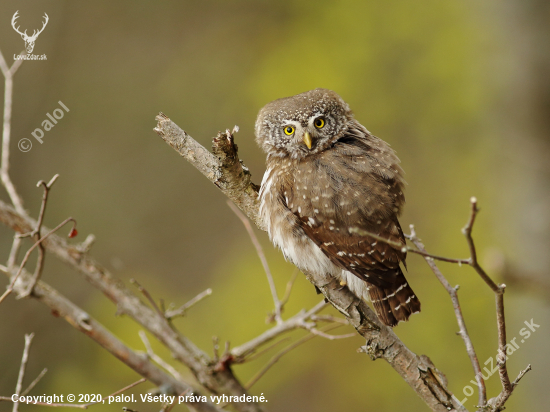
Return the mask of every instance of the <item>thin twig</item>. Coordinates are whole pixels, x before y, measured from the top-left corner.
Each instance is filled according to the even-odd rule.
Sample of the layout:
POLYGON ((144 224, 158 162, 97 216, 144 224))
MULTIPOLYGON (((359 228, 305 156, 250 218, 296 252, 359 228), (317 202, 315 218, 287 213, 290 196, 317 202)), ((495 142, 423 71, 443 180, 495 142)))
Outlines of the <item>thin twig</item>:
MULTIPOLYGON (((311 332, 307 335, 298 340, 281 351, 271 358, 269 362, 248 381, 244 386, 247 390, 251 388, 276 362, 286 354, 302 344, 320 335, 311 332)), ((335 326, 326 328, 325 331, 326 332, 336 328, 341 325, 337 325, 335 326)))
MULTIPOLYGON (((20 365, 20 368, 15 390, 15 395, 19 396, 21 394, 23 381, 24 377, 29 354, 30 347, 34 336, 34 332, 30 334, 25 334, 25 344, 23 353, 20 365)), ((12 412, 17 412, 18 410, 19 402, 15 401, 13 407, 12 412)))
MULTIPOLYGON (((56 173, 48 183, 41 180, 37 183, 37 187, 43 186, 44 190, 39 215, 36 226, 33 231, 28 234, 28 236, 33 237, 36 242, 40 241, 43 222, 50 189, 60 175, 56 173)), ((43 244, 39 242, 38 248, 38 257, 33 278, 26 291, 21 294, 20 299, 30 295, 32 292, 43 271, 45 255, 45 249, 43 244)), ((23 234, 21 238, 26 237, 23 234)))
MULTIPOLYGON (((142 354, 132 350, 86 312, 71 302, 49 285, 39 281, 32 296, 32 298, 44 304, 51 312, 88 337, 119 360, 157 386, 165 389, 167 393, 175 392, 179 393, 193 389, 185 380, 178 380, 167 373, 142 354)), ((192 402, 184 401, 193 406, 194 410, 206 412, 222 411, 209 401, 205 402, 192 402)), ((23 270, 21 276, 21 281, 17 283, 15 290, 24 289, 26 283, 30 281, 31 274, 23 270)), ((148 311, 147 318, 155 320, 155 325, 159 325, 158 318, 150 308, 134 297, 133 301, 139 301, 148 311)), ((165 328, 168 333, 174 332, 170 329, 165 328)), ((149 330, 155 331, 154 327, 149 326, 149 330)), ((75 407, 75 405, 63 405, 69 407, 75 407)), ((0 399, 11 401, 11 397, 6 399, 0 399)))
MULTIPOLYGON (((512 394, 512 391, 503 391, 495 398, 489 400, 488 404, 492 407, 492 411, 499 412, 505 409, 504 405, 512 394)), ((524 376, 528 372, 532 369, 530 363, 525 369, 521 371, 516 378, 512 383, 512 388, 515 389, 519 382, 524 376)))
POLYGON ((313 321, 317 322, 321 321, 333 323, 340 323, 345 325, 349 325, 349 323, 346 319, 342 318, 338 318, 331 315, 313 315, 309 318, 313 321))
POLYGON ((498 347, 497 362, 499 366, 499 374, 502 385, 502 392, 511 394, 513 387, 510 381, 506 364, 506 328, 503 297, 506 285, 502 284, 498 285, 490 278, 478 262, 476 249, 472 235, 473 226, 478 212, 477 199, 473 196, 470 200, 471 204, 471 212, 468 222, 462 231, 466 238, 470 250, 471 260, 470 264, 495 294, 498 335, 498 347))
POLYGON ((177 309, 169 310, 164 313, 164 317, 169 320, 171 320, 178 316, 184 316, 186 311, 191 307, 212 294, 212 290, 213 289, 209 288, 204 291, 200 293, 196 296, 177 309))
POLYGON ((54 233, 70 221, 73 222, 73 230, 76 225, 76 220, 71 217, 69 217, 62 222, 32 245, 26 253, 22 261, 16 274, 13 278, 6 292, 0 298, 0 304, 4 300, 6 296, 10 294, 13 290, 15 283, 19 277, 31 254, 33 250, 37 247, 46 239, 52 234, 54 233))
MULTIPOLYGON (((333 340, 342 339, 348 338, 356 336, 356 335, 357 334, 353 333, 338 335, 331 335, 324 332, 315 328, 308 328, 309 331, 314 334, 329 340, 333 340)), ((340 326, 342 325, 337 325, 340 326)))
POLYGON ((278 341, 273 343, 273 344, 267 346, 263 349, 254 353, 254 354, 250 355, 246 358, 246 362, 249 362, 259 357, 273 348, 290 339, 290 337, 285 337, 278 341))
POLYGON ((27 395, 45 375, 47 373, 48 369, 46 368, 45 367, 33 382, 20 394, 23 396, 27 395))
POLYGON ((467 240, 468 245, 470 252, 470 258, 468 264, 474 268, 482 278, 496 294, 500 294, 504 293, 504 289, 501 289, 487 274, 478 262, 477 257, 477 253, 474 241, 472 235, 473 225, 475 221, 477 214, 479 210, 477 207, 477 200, 474 196, 470 199, 471 205, 471 210, 470 217, 466 225, 462 230, 462 232, 465 236, 467 240))
POLYGON ((4 108, 3 117, 2 151, 0 169, 0 177, 5 188, 15 208, 20 214, 25 215, 22 199, 17 192, 9 176, 9 164, 10 150, 11 128, 12 103, 13 91, 13 77, 24 60, 16 60, 9 68, 0 50, 0 68, 5 78, 4 108))
POLYGON ((165 318, 164 313, 159 307, 154 300, 152 296, 148 291, 148 290, 141 285, 138 281, 133 278, 131 280, 130 278, 130 283, 134 284, 138 289, 146 298, 150 303, 156 312, 163 318, 165 318))
MULTIPOLYGON (((13 287, 10 285, 4 292, 0 297, 0 303, 2 303, 9 294, 13 291, 13 287)), ((6 267, 6 272, 10 272, 7 269, 6 267)))
POLYGON ((268 330, 249 341, 235 348, 231 352, 233 359, 233 363, 243 363, 249 360, 249 356, 256 353, 257 349, 267 343, 273 340, 282 334, 295 329, 302 328, 308 330, 316 325, 307 322, 315 315, 329 304, 323 300, 308 311, 302 311, 299 313, 268 330))
POLYGON ((256 249, 258 255, 261 261, 268 280, 275 307, 275 311, 274 314, 277 324, 282 324, 281 309, 281 303, 278 297, 274 281, 262 248, 253 230, 249 220, 231 201, 227 201, 227 203, 232 210, 242 222, 246 229, 256 249))
POLYGON ((362 236, 368 236, 374 239, 385 243, 392 246, 396 249, 400 250, 404 253, 409 252, 417 254, 427 258, 429 258, 450 263, 461 264, 471 264, 470 259, 463 259, 449 258, 441 256, 431 254, 403 244, 383 237, 371 232, 362 229, 357 227, 353 227, 348 229, 350 233, 354 233, 358 234, 362 236))
POLYGON ((145 331, 139 331, 138 333, 143 343, 146 348, 147 354, 150 358, 174 376, 177 380, 182 380, 182 377, 177 370, 170 365, 154 352, 146 335, 145 331))
MULTIPOLYGON (((476 380, 478 384, 479 394, 478 405, 485 405, 487 401, 486 394, 486 386, 482 374, 478 358, 472 342, 467 330, 458 297, 457 288, 452 287, 432 259, 424 258, 427 264, 448 293, 450 295, 455 314, 459 327, 459 334, 462 338, 465 344, 467 353, 474 370, 476 380)), ((411 234, 410 234, 409 238, 420 251, 425 251, 425 247, 421 241, 417 236, 413 225, 410 225, 411 234)))
POLYGON ((290 279, 287 283, 284 296, 283 297, 280 302, 281 310, 281 312, 288 301, 294 284, 300 272, 298 268, 295 268, 292 274, 290 279))
POLYGON ((22 240, 19 235, 19 234, 15 233, 14 238, 10 252, 7 263, 7 268, 11 269, 16 266, 15 265, 22 241, 22 240))
POLYGON ((529 364, 525 369, 520 372, 516 378, 512 383, 513 386, 515 387, 524 376, 527 372, 531 371, 531 364, 529 364))

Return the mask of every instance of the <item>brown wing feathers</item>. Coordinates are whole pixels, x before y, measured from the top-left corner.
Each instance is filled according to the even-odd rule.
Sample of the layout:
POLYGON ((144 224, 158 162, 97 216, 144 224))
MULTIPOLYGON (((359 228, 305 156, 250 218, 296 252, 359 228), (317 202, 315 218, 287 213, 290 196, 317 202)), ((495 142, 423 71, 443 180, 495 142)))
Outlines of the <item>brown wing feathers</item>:
POLYGON ((330 150, 319 153, 313 161, 300 163, 293 181, 285 189, 289 207, 300 220, 302 228, 309 238, 313 240, 333 263, 357 276, 366 282, 370 298, 379 317, 386 325, 393 326, 408 319, 411 313, 420 312, 420 302, 408 284, 400 267, 400 263, 405 261, 406 256, 401 250, 368 236, 362 236, 354 232, 350 232, 350 228, 357 228, 405 245, 404 236, 398 221, 397 216, 404 201, 402 190, 404 182, 395 155, 383 142, 375 138, 369 145, 355 137, 347 135, 330 150))

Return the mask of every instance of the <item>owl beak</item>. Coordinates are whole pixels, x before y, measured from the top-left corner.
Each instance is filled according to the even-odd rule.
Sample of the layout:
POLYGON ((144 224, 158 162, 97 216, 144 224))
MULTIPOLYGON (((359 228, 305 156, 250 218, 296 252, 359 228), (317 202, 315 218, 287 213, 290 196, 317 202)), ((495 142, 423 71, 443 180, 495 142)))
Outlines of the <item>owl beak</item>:
POLYGON ((312 139, 310 133, 306 131, 303 138, 303 142, 305 143, 309 150, 312 146, 312 139))

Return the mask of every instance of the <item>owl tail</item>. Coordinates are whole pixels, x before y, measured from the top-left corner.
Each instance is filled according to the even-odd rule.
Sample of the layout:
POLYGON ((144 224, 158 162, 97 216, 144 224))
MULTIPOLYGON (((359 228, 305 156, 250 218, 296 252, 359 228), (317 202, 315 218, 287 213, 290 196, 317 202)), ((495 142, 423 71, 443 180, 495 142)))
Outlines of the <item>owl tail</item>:
POLYGON ((407 321, 410 315, 414 313, 420 312, 421 308, 420 302, 406 280, 403 274, 400 274, 397 279, 395 285, 388 288, 380 288, 371 284, 369 288, 369 296, 375 310, 380 320, 388 326, 393 327, 400 321, 407 321))

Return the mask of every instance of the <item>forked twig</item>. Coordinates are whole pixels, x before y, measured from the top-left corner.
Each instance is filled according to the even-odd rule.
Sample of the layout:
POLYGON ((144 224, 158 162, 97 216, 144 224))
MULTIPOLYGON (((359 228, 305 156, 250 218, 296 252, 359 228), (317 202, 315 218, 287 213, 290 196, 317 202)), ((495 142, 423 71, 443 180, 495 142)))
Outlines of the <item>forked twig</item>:
POLYGON ((417 249, 427 262, 431 269, 450 295, 460 329, 460 334, 463 339, 474 370, 479 390, 479 407, 484 408, 489 407, 491 411, 497 412, 502 410, 505 403, 522 377, 531 369, 530 365, 520 373, 514 382, 510 382, 506 364, 506 327, 503 297, 506 285, 502 284, 498 285, 492 280, 478 262, 475 244, 472 236, 473 226, 479 210, 477 206, 477 200, 474 196, 470 199, 471 210, 468 222, 461 232, 465 235, 471 257, 467 259, 456 259, 453 263, 466 263, 474 269, 495 294, 498 336, 498 348, 497 361, 499 368, 499 374, 502 386, 502 390, 498 396, 487 401, 485 384, 477 357, 470 338, 467 332, 464 320, 458 300, 456 288, 452 288, 432 260, 438 258, 425 252, 424 246, 417 237, 411 225, 411 235, 405 236, 415 244, 417 249))
POLYGON ((473 226, 476 217, 479 210, 477 206, 477 199, 473 196, 470 200, 471 204, 471 212, 469 221, 462 231, 466 238, 470 250, 471 260, 470 264, 495 294, 497 318, 498 338, 498 349, 497 362, 499 366, 499 374, 503 389, 501 393, 511 395, 513 387, 510 381, 506 365, 506 328, 503 297, 506 285, 502 284, 498 285, 490 278, 478 262, 476 249, 472 235, 473 226))
MULTIPOLYGON (((486 386, 482 374, 478 358, 472 342, 467 330, 464 318, 462 312, 457 293, 458 287, 452 287, 439 269, 433 259, 425 257, 425 261, 450 296, 459 328, 459 334, 462 338, 465 344, 467 352, 473 367, 479 390, 479 394, 478 405, 485 405, 487 400, 486 395, 486 386)), ((411 234, 408 237, 420 251, 425 251, 425 247, 421 241, 417 236, 413 225, 410 225, 411 234)))
MULTIPOLYGON (((244 386, 247 390, 251 388, 260 378, 264 376, 267 371, 280 359, 286 354, 306 342, 320 335, 310 330, 310 334, 306 335, 284 349, 272 357, 265 366, 252 377, 244 386)), ((335 326, 325 328, 325 332, 327 332, 341 326, 342 325, 333 325, 335 326)))
POLYGON ((27 395, 36 385, 40 380, 44 377, 48 370, 47 368, 44 368, 34 381, 29 384, 29 386, 20 394, 23 396, 27 395))
POLYGON ((16 274, 13 278, 5 293, 0 297, 0 304, 13 290, 14 286, 29 258, 33 250, 37 247, 46 239, 62 227, 69 222, 73 222, 73 226, 72 230, 74 230, 76 226, 76 220, 71 217, 66 219, 53 229, 51 230, 32 245, 26 253, 22 261, 16 274))
MULTIPOLYGON (((39 242, 41 237, 41 231, 43 223, 49 192, 52 186, 60 175, 56 174, 52 178, 48 183, 41 180, 37 183, 37 187, 44 186, 44 191, 40 211, 36 226, 32 232, 24 235, 20 235, 21 238, 27 237, 33 237, 36 242, 39 242)), ((45 253, 45 249, 43 243, 38 243, 38 256, 34 274, 32 279, 26 291, 19 296, 22 298, 29 296, 32 292, 42 273, 44 265, 45 253)))

